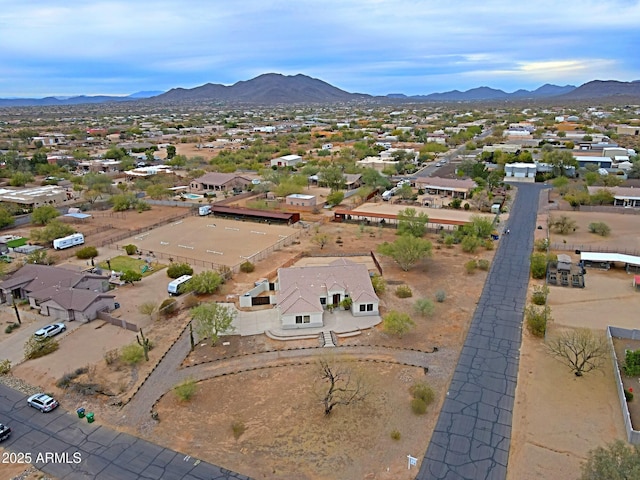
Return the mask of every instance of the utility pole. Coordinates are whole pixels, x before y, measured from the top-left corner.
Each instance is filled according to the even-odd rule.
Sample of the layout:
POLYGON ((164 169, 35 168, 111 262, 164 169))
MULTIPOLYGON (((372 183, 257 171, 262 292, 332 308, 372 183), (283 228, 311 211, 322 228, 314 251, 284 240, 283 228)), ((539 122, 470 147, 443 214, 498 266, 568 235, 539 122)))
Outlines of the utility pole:
POLYGON ((18 308, 14 298, 12 296, 12 302, 13 306, 16 316, 19 325, 20 324, 21 326, 21 319, 20 317, 18 308))

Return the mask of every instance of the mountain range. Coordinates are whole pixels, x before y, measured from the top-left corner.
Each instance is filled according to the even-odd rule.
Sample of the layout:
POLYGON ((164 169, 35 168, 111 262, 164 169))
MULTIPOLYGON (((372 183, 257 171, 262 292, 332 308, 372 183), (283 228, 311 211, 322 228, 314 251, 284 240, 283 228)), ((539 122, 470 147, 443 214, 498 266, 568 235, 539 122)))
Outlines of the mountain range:
POLYGON ((384 96, 372 96, 367 94, 346 92, 326 82, 300 74, 290 76, 274 73, 267 73, 246 81, 240 81, 230 86, 208 83, 191 89, 175 88, 163 93, 154 91, 138 92, 128 96, 78 96, 65 98, 61 97, 0 99, 0 107, 93 104, 112 102, 137 101, 148 103, 171 103, 204 101, 228 104, 238 103, 247 104, 258 104, 332 103, 371 100, 390 102, 459 102, 488 101, 549 100, 560 101, 640 98, 640 81, 627 82, 594 80, 577 87, 570 85, 561 86, 546 84, 532 91, 520 90, 510 93, 484 86, 464 91, 453 90, 448 92, 409 96, 402 94, 391 94, 384 96))

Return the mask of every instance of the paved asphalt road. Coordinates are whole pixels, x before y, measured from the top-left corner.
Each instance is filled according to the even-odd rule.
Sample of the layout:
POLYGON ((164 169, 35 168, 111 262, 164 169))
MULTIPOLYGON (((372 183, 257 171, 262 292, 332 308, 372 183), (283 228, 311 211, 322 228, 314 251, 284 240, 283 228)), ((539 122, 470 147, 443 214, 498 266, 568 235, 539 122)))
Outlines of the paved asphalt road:
POLYGON ((518 187, 518 193, 509 217, 508 227, 511 233, 502 237, 475 313, 434 432, 417 476, 417 480, 447 479, 501 480, 506 478, 511 434, 512 415, 518 371, 521 332, 529 277, 529 257, 532 251, 539 196, 542 186, 526 184, 518 187))
POLYGON ((140 479, 159 480, 220 480, 249 479, 247 477, 198 460, 129 435, 112 430, 97 423, 88 424, 85 419, 79 419, 75 413, 69 413, 60 408, 48 413, 42 413, 26 405, 26 396, 0 384, 0 422, 12 428, 12 436, 1 444, 10 454, 0 456, 0 461, 31 463, 43 471, 61 480, 95 479, 100 480, 136 480, 140 479), (58 458, 46 458, 56 453, 58 458))

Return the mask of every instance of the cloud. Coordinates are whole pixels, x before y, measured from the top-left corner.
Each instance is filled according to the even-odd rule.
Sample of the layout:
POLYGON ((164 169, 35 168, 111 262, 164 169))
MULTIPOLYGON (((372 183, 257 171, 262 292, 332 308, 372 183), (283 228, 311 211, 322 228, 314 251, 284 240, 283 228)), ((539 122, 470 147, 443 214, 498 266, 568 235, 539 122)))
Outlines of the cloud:
POLYGON ((555 83, 574 83, 592 74, 596 78, 620 73, 620 80, 640 78, 640 60, 635 50, 640 43, 637 25, 640 15, 640 2, 628 0, 581 0, 518 2, 499 0, 443 2, 436 0, 327 0, 321 3, 309 0, 290 0, 219 2, 200 0, 165 1, 59 0, 34 0, 27 2, 7 2, 0 11, 0 50, 4 56, 1 68, 8 75, 0 85, 0 98, 21 90, 51 94, 50 86, 72 78, 83 79, 65 87, 77 93, 105 87, 103 72, 110 72, 114 91, 122 91, 122 84, 138 90, 190 86, 208 82, 233 83, 267 71, 305 73, 361 92, 384 93, 384 88, 410 93, 429 93, 429 87, 440 91, 498 81, 518 89, 518 82, 549 81, 555 83), (28 75, 46 69, 47 76, 28 75))

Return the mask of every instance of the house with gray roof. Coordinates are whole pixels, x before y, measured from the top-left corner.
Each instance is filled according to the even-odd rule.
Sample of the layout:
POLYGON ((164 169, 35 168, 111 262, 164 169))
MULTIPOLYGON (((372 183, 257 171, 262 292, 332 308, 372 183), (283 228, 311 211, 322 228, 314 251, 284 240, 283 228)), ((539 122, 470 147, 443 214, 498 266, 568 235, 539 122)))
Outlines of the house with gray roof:
POLYGON ((108 277, 100 275, 74 271, 59 267, 31 264, 27 264, 17 271, 8 279, 0 283, 0 303, 11 302, 15 299, 27 299, 31 308, 38 309, 42 315, 50 316, 57 320, 88 322, 96 318, 99 311, 110 311, 114 309, 114 295, 106 293, 109 289, 108 277))
POLYGON ((351 298, 350 310, 353 317, 379 315, 379 300, 372 286, 368 269, 365 265, 352 262, 345 259, 339 259, 326 266, 314 266, 283 268, 278 269, 278 275, 276 303, 280 314, 282 329, 311 328, 323 327, 323 317, 325 310, 338 307, 345 298, 351 298))

